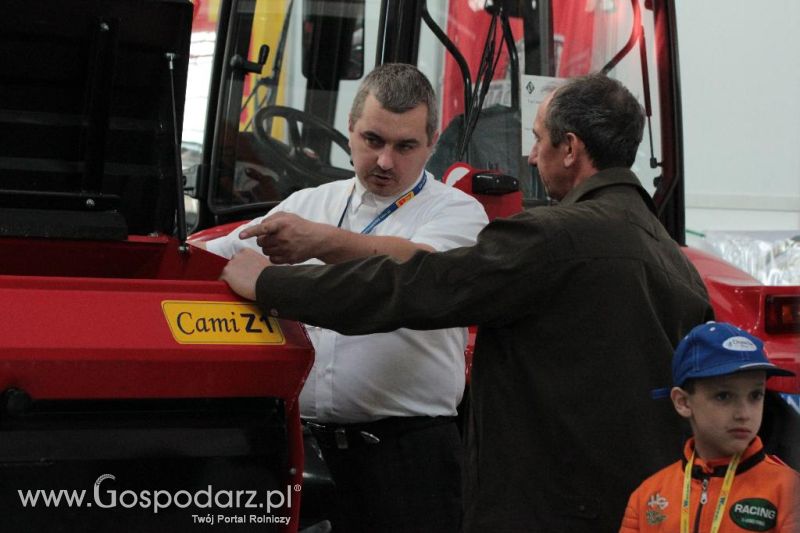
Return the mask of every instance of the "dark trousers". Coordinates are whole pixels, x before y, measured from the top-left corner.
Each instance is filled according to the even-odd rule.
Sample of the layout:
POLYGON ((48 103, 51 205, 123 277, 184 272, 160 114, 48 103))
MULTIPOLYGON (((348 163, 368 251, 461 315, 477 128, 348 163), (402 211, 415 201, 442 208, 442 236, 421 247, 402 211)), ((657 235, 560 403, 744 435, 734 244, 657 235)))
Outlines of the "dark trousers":
POLYGON ((431 532, 443 533, 459 531, 462 511, 461 492, 462 445, 454 418, 409 417, 405 418, 389 418, 368 424, 310 426, 318 442, 336 487, 334 496, 335 508, 331 520, 334 533, 431 532))

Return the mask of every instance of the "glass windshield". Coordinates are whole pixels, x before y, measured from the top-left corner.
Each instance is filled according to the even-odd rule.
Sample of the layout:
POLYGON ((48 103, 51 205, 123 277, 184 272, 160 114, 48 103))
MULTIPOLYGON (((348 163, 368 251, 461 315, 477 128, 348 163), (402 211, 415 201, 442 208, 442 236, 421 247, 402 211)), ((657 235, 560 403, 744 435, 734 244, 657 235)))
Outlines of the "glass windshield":
MULTIPOLYGON (((353 176, 348 153, 348 113, 359 82, 374 65, 379 43, 393 39, 392 28, 380 35, 385 6, 378 0, 256 0, 232 2, 231 13, 220 13, 220 1, 197 0, 184 128, 184 160, 190 187, 197 175, 187 168, 202 160, 201 150, 206 149, 205 172, 210 182, 209 204, 213 212, 235 211, 245 206, 257 206, 264 211, 296 190, 353 176), (213 136, 203 129, 208 108, 216 117, 213 136), (213 81, 214 53, 224 56, 213 81), (259 58, 265 45, 269 50, 262 65, 259 58)), ((546 92, 567 78, 606 69, 609 76, 622 80, 644 105, 649 90, 653 122, 640 147, 634 170, 650 193, 661 168, 651 168, 651 157, 660 162, 657 84, 654 79, 644 84, 643 65, 654 76, 653 15, 646 8, 637 14, 639 0, 507 2, 507 10, 487 9, 483 0, 428 1, 429 24, 421 21, 415 45, 418 66, 429 77, 441 101, 440 139, 427 167, 438 180, 456 160, 518 177, 525 198, 529 203, 546 197, 534 169, 526 162, 533 140, 531 129, 536 110, 546 92), (635 17, 640 16, 644 39, 633 32, 635 17), (451 42, 466 69, 445 45, 442 36, 451 42)))
MULTIPOLYGON (((517 11, 507 11, 508 21, 504 37, 502 16, 487 11, 482 0, 461 0, 430 12, 464 58, 473 87, 472 95, 463 94, 464 76, 454 56, 439 45, 438 54, 445 56, 443 69, 438 63, 438 57, 420 53, 420 66, 433 79, 441 80, 443 132, 439 147, 428 168, 438 175, 460 156, 474 166, 497 170, 519 177, 526 200, 541 198, 543 194, 535 168, 528 167, 527 156, 533 143, 532 124, 539 104, 546 94, 565 79, 607 69, 609 76, 620 79, 644 105, 646 92, 642 72, 643 59, 637 42, 633 48, 626 49, 634 24, 634 1, 575 2, 570 0, 526 3, 517 11), (466 150, 459 153, 458 138, 465 119, 464 100, 478 100, 476 86, 488 83, 481 111, 466 150), (479 80, 482 57, 493 57, 494 73, 479 80)), ((653 180, 661 171, 650 167, 650 139, 646 136, 638 153, 634 169, 650 192, 654 191, 653 180)), ((655 72, 653 62, 652 13, 643 10, 641 14, 649 72, 655 72)), ((436 49, 439 40, 425 27, 421 47, 436 49)), ((649 86, 651 101, 657 104, 656 85, 652 79, 649 86)), ((652 141, 657 159, 660 142, 656 136, 652 141)), ((654 134, 659 131, 654 123, 654 134)), ((658 108, 652 110, 655 118, 658 108)))

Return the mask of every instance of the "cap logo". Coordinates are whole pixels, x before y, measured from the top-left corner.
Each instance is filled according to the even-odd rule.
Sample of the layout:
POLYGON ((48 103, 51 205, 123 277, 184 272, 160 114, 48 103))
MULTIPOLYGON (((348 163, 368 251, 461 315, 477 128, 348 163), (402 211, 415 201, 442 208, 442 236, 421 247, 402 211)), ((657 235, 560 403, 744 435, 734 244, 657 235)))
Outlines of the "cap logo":
POLYGON ((745 337, 739 336, 735 337, 732 337, 725 340, 722 345, 725 348, 732 351, 745 351, 750 352, 758 350, 757 346, 750 340, 745 337))

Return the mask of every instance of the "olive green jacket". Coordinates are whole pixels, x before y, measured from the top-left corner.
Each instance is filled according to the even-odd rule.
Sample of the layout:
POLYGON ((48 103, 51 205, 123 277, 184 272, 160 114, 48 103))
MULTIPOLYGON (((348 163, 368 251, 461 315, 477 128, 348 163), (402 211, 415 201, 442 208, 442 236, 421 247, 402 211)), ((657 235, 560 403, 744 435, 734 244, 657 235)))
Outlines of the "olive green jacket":
POLYGON ((266 268, 257 281, 257 301, 267 313, 356 335, 400 328, 429 329, 478 324, 466 431, 465 531, 617 532, 629 495, 644 478, 678 458, 685 435, 669 402, 651 401, 649 390, 670 385, 672 349, 692 327, 714 317, 700 276, 652 213, 651 200, 630 170, 618 168, 601 171, 570 193, 559 205, 532 209, 507 219, 496 219, 482 231, 475 246, 441 253, 420 252, 402 265, 384 256, 322 267, 266 268))

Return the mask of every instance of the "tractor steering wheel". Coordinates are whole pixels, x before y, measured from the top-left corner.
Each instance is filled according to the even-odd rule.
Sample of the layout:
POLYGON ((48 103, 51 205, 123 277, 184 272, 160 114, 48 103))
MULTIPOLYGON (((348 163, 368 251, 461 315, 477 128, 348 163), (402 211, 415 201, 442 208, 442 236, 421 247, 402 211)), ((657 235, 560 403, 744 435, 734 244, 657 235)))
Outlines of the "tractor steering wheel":
POLYGON ((350 151, 347 137, 317 117, 293 108, 282 106, 268 106, 257 111, 253 120, 255 137, 277 163, 286 170, 287 177, 293 182, 292 189, 314 186, 340 179, 352 178, 353 170, 335 167, 330 164, 330 154, 326 154, 324 159, 314 150, 304 145, 300 124, 306 125, 310 129, 321 134, 323 139, 339 146, 349 155, 350 151), (271 136, 272 122, 276 116, 285 119, 288 132, 288 143, 271 136))

